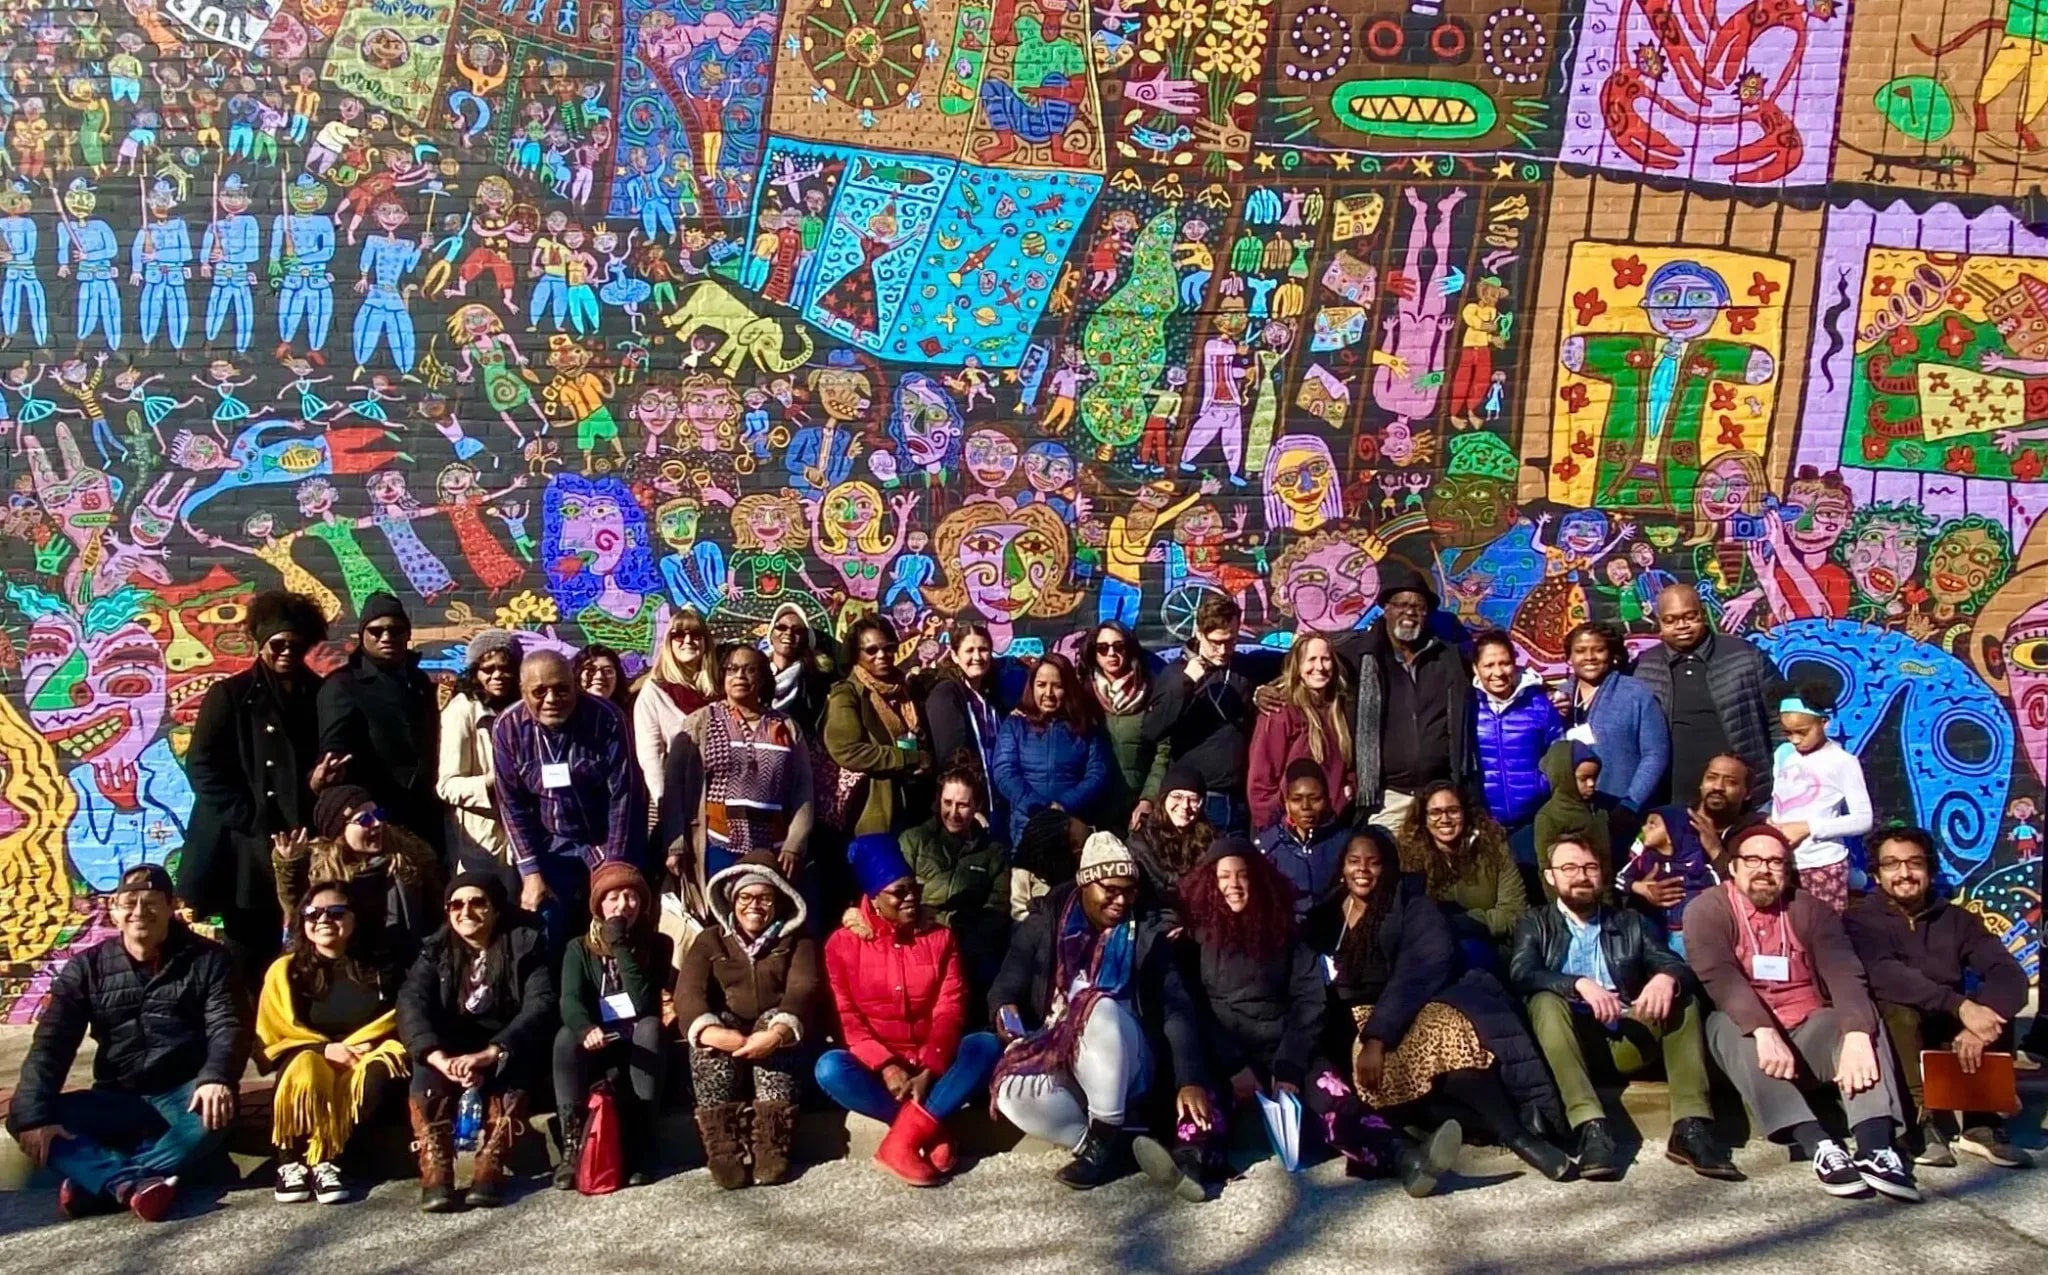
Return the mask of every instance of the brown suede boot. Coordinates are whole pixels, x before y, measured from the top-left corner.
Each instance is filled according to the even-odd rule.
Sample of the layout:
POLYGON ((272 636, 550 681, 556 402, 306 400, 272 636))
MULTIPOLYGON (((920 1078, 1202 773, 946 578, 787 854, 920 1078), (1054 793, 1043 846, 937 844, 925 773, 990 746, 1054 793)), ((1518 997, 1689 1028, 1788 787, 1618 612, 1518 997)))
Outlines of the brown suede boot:
POLYGON ((505 1183, 508 1176, 507 1167, 514 1143, 523 1126, 527 1100, 523 1090, 488 1097, 484 1123, 475 1153, 472 1183, 466 1195, 467 1202, 474 1207, 493 1208, 505 1203, 505 1183))
POLYGON ((749 1185, 749 1174, 742 1134, 743 1105, 727 1102, 698 1107, 695 1114, 703 1144, 708 1168, 716 1186, 727 1190, 738 1189, 749 1185))
POLYGON ((432 1119, 423 1100, 415 1096, 410 1102, 410 1114, 414 1137, 413 1149, 418 1153, 421 1182, 420 1211, 428 1213, 452 1212, 457 1206, 453 1191, 454 1141, 452 1121, 432 1119))
POLYGON ((753 1121, 752 1140, 753 1174, 756 1184, 770 1185, 782 1182, 788 1175, 790 1153, 794 1137, 797 1108, 793 1102, 758 1100, 752 1106, 753 1121))

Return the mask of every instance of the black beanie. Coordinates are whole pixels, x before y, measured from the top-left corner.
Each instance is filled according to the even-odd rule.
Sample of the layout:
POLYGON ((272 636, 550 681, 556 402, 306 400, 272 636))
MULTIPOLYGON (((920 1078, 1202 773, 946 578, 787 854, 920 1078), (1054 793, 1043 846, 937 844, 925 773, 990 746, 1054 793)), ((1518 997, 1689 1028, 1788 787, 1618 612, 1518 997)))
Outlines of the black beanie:
POLYGON ((363 786, 350 784, 340 784, 324 788, 316 798, 313 810, 313 832, 324 838, 338 838, 344 833, 349 811, 376 804, 373 794, 363 786))
POLYGON ((380 591, 370 595, 366 600, 359 618, 359 630, 380 619, 395 617, 410 628, 411 622, 403 605, 397 597, 390 593, 380 591))
POLYGON ((1159 790, 1160 799, 1175 791, 1191 791, 1204 800, 1207 794, 1207 785, 1196 768, 1185 763, 1175 763, 1166 769, 1159 790))

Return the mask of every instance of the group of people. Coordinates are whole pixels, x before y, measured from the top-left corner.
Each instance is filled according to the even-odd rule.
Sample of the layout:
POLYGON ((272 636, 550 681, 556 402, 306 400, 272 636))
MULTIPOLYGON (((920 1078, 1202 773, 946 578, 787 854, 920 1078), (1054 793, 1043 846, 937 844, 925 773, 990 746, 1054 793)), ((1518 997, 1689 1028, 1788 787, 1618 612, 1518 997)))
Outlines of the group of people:
POLYGON ((354 1130, 401 1102, 409 1109, 426 1212, 503 1203, 510 1150, 534 1107, 553 1103, 563 1148, 555 1185, 573 1188, 594 1089, 617 1105, 626 1182, 646 1181, 661 1158, 654 1113, 686 1079, 711 1178, 724 1189, 782 1181, 807 1092, 889 1125, 875 1160, 914 1186, 938 1183, 959 1163, 947 1118, 984 1093, 992 1114, 1073 1152, 1058 1179, 1085 1190, 1136 1166, 1186 1200, 1224 1175, 1224 1135, 1262 1102, 1292 1104, 1350 1172, 1428 1194, 1469 1137, 1500 1144, 1549 1179, 1617 1177, 1624 1159, 1597 1085, 1659 1065, 1670 1082, 1669 1158, 1711 1179, 1742 1176, 1712 1128, 1712 1075, 1725 1075, 1762 1136, 1797 1147, 1828 1192, 1916 1199, 1913 1164, 1953 1164, 1956 1151, 2020 1167, 1994 1112, 1924 1111, 1920 1050, 1951 1049, 1965 1074, 2012 1047, 2027 976, 1976 917, 1941 900, 1939 848, 1924 831, 1877 824, 1857 760, 1828 736, 1829 688, 1784 686, 1755 647, 1709 629, 1693 591, 1676 585, 1656 600, 1662 640, 1634 658, 1597 624, 1571 633, 1568 684, 1546 686, 1503 634, 1451 634, 1423 577, 1390 569, 1370 628, 1295 635, 1277 679, 1256 689, 1235 663, 1242 616, 1228 599, 1206 600, 1179 660, 1154 662, 1117 622, 1029 666, 1014 693, 986 628, 958 623, 934 668, 880 616, 859 618, 835 644, 792 605, 774 614, 760 643, 719 643, 696 612, 675 615, 635 684, 617 651, 562 653, 496 629, 476 634, 451 695, 424 674, 397 599, 369 598, 348 662, 322 679, 306 658, 328 635, 319 607, 297 594, 260 594, 246 614, 257 663, 206 693, 188 757, 197 803, 176 881, 156 865, 130 869, 110 901, 116 935, 72 959, 55 982, 8 1116, 9 1131, 60 1174, 66 1215, 117 1207, 162 1218, 181 1174, 224 1136, 247 1060, 272 1075, 278 1201, 348 1199, 338 1164, 354 1130), (99 1039, 91 1094, 61 1091, 85 1031, 99 1039), (220 926, 218 944, 179 919, 176 901, 220 926), (1811 1096, 1834 1088, 1847 1125, 1831 1125, 1811 1096), (1862 836, 1871 888, 1858 894, 1850 843, 1862 836), (475 1147, 470 1184, 455 1191, 457 1145, 475 1147))

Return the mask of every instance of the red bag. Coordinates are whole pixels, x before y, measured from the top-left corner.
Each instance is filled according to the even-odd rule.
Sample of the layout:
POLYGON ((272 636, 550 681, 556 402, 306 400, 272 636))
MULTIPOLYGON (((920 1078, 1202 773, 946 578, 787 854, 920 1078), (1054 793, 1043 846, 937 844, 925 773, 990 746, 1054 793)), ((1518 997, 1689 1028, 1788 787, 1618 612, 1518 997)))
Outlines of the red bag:
POLYGON ((608 1085, 601 1084, 593 1087, 588 1100, 585 1129, 577 1168, 576 1187, 583 1195, 601 1195, 615 1192, 624 1185, 623 1155, 616 1106, 608 1085))

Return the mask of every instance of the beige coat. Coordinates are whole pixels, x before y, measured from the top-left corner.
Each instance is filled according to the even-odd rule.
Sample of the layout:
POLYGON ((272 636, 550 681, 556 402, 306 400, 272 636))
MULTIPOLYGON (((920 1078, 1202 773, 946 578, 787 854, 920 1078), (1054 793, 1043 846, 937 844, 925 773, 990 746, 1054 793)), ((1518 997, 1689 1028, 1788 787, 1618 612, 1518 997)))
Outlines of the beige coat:
POLYGON ((451 697, 441 712, 436 792, 447 806, 448 848, 486 854, 508 865, 511 861, 510 848, 494 798, 494 753, 491 732, 496 717, 470 695, 458 693, 451 697))

